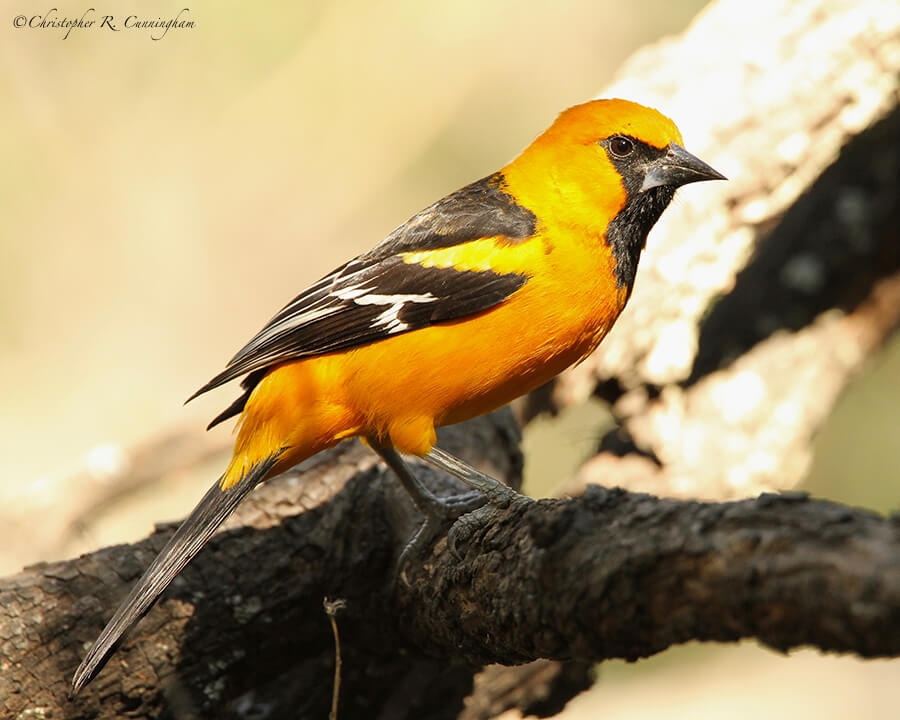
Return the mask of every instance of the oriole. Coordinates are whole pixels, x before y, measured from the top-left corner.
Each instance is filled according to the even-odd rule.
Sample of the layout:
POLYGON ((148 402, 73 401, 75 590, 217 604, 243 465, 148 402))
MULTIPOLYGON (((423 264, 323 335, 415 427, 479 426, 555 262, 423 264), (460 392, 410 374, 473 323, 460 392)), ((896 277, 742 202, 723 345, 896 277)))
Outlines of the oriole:
POLYGON ((240 415, 233 457, 226 470, 167 544, 110 621, 78 669, 72 685, 76 692, 97 672, 125 631, 141 616, 254 485, 347 438, 361 435, 393 468, 427 518, 441 514, 441 503, 418 484, 397 453, 422 456, 492 496, 510 491, 435 447, 435 428, 484 414, 535 388, 591 353, 610 329, 630 297, 640 254, 648 233, 682 184, 724 177, 684 149, 676 124, 655 110, 625 100, 598 100, 571 107, 506 167, 445 197, 408 220, 377 246, 331 272, 291 301, 195 396, 243 375, 243 394, 209 425, 240 415))

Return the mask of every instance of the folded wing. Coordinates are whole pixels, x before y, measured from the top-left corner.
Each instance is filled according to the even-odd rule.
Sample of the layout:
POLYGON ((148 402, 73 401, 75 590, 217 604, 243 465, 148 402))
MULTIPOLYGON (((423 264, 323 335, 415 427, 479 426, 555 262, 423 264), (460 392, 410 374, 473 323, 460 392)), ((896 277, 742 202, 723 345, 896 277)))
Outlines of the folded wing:
POLYGON ((269 368, 287 361, 356 347, 442 322, 451 321, 493 308, 525 284, 528 278, 521 274, 423 265, 409 260, 409 254, 458 246, 486 238, 500 238, 513 242, 522 241, 535 234, 535 216, 503 191, 503 178, 498 172, 456 192, 411 218, 372 250, 343 265, 305 290, 275 315, 259 333, 231 359, 226 368, 190 398, 249 373, 243 384, 246 393, 214 420, 209 427, 242 411, 248 395, 269 368))

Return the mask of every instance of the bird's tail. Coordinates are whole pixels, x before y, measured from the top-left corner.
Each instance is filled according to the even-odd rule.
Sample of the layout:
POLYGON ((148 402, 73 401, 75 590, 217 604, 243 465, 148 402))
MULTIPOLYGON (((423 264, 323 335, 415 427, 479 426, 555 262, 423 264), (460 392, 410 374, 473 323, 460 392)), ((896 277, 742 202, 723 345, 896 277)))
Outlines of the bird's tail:
POLYGON ((97 674, 130 627, 146 613, 175 577, 208 542, 216 530, 251 490, 270 473, 282 452, 277 452, 254 464, 237 482, 226 489, 222 489, 221 480, 215 483, 170 539, 116 611, 79 666, 73 678, 72 691, 73 696, 97 674))

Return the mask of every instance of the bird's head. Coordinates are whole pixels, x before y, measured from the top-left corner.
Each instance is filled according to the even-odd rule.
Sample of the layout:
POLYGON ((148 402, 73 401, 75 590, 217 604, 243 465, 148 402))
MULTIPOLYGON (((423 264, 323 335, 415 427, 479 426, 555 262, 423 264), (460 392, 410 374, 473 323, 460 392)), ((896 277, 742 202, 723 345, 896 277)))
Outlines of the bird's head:
POLYGON ((593 100, 570 108, 560 114, 556 121, 503 171, 508 182, 525 204, 538 204, 545 211, 550 210, 568 223, 604 227, 623 210, 630 201, 641 200, 655 211, 654 223, 673 196, 676 189, 686 183, 725 178, 720 173, 684 149, 681 133, 671 120, 656 110, 625 100, 593 100))
POLYGON ((627 299, 632 289, 639 258, 649 231, 672 200, 677 188, 688 183, 706 180, 725 179, 720 173, 684 149, 681 133, 672 121, 657 111, 629 101, 616 99, 591 101, 568 109, 518 157, 502 171, 508 190, 549 228, 572 229, 579 235, 610 249, 617 285, 627 299))

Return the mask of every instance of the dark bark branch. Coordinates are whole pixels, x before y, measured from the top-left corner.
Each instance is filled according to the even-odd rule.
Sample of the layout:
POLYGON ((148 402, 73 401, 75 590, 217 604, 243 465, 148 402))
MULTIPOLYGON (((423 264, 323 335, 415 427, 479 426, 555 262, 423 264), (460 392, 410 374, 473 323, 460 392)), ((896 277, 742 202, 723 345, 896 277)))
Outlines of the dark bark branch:
MULTIPOLYGON (((476 667, 424 656, 397 634, 398 617, 392 596, 395 558, 418 521, 407 497, 371 452, 354 442, 342 446, 256 490, 134 631, 93 683, 73 702, 66 697, 73 670, 88 644, 174 528, 169 526, 138 544, 111 547, 69 562, 37 565, 0 582, 0 718, 38 709, 57 718, 180 717, 247 717, 254 709, 266 717, 326 717, 330 706, 334 648, 329 621, 322 609, 322 597, 347 600, 348 606, 339 616, 344 666, 341 705, 343 717, 377 716, 376 707, 387 717, 455 718, 470 687, 476 667), (448 701, 425 712, 440 692, 448 701)), ((508 411, 469 425, 468 430, 453 428, 441 433, 442 445, 516 485, 521 469, 517 430, 508 411)), ((422 464, 417 471, 439 489, 448 483, 422 464)))
POLYGON ((493 516, 489 522, 456 545, 466 547, 461 562, 444 551, 421 569, 403 606, 414 621, 410 635, 435 654, 453 649, 473 662, 523 662, 540 657, 562 659, 638 659, 687 640, 733 641, 751 636, 780 651, 808 643, 824 650, 856 653, 868 658, 900 653, 900 522, 797 494, 771 495, 730 503, 704 503, 669 500, 591 485, 582 497, 569 500, 524 501, 493 516))
MULTIPOLYGON (((584 685, 586 662, 615 657, 634 659, 691 639, 728 641, 750 636, 780 650, 804 644, 869 657, 900 654, 900 523, 867 512, 793 496, 709 504, 665 500, 595 487, 576 500, 523 501, 490 513, 487 524, 457 532, 459 559, 439 539, 431 556, 410 569, 411 586, 393 585, 393 561, 409 529, 410 505, 383 469, 359 446, 348 446, 307 470, 302 480, 304 513, 297 515, 298 475, 287 476, 259 490, 235 522, 221 532, 123 645, 91 686, 73 702, 64 696, 79 655, 168 533, 168 529, 136 545, 109 548, 71 562, 37 566, 0 583, 0 638, 5 666, 0 679, 0 717, 40 707, 60 718, 163 717, 185 712, 201 717, 240 717, 257 710, 264 717, 326 717, 330 705, 333 642, 321 598, 344 599, 348 606, 338 615, 344 663, 341 706, 346 717, 457 718, 478 666, 488 662, 520 663, 539 658, 582 661, 575 679, 551 665, 544 697, 553 696, 554 683, 574 693, 584 685)), ((515 476, 518 461, 508 417, 478 424, 472 444, 493 450, 480 456, 495 472, 515 476)), ((523 692, 506 700, 533 705, 542 698, 523 692)))

